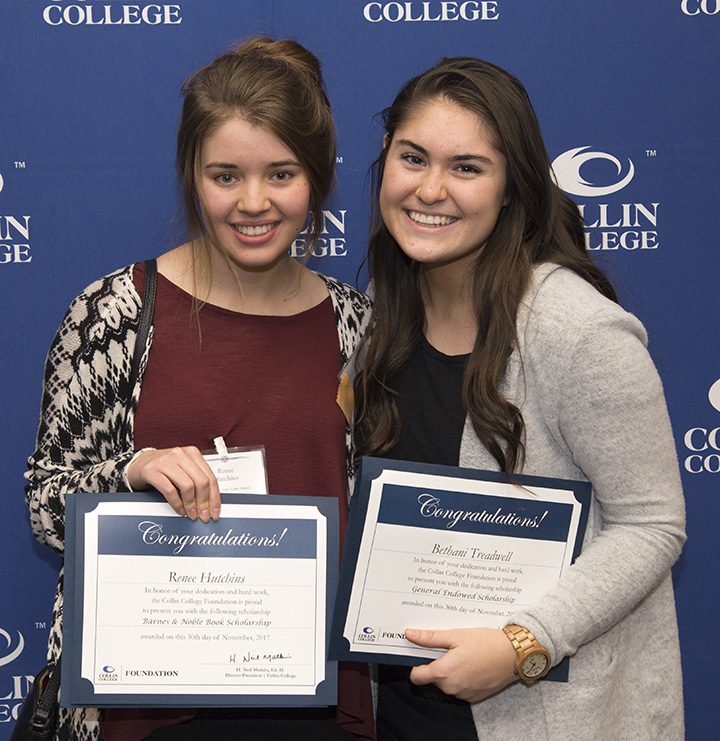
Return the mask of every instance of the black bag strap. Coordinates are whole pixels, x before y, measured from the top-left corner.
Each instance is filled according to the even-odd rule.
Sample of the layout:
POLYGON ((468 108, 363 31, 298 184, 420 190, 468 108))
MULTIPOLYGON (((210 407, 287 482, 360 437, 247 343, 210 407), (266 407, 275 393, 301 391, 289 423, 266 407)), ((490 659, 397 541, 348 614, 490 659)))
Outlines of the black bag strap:
MULTIPOLYGON (((131 397, 139 374, 140 366, 147 342, 148 335, 153 322, 157 283, 157 263, 155 259, 144 261, 145 273, 143 297, 129 380, 129 392, 131 397)), ((130 406, 128 405, 125 418, 125 430, 128 430, 128 419, 130 412, 130 406)))
POLYGON ((27 741, 50 741, 54 736, 56 724, 56 717, 61 675, 61 660, 59 656, 56 664, 47 666, 35 679, 35 701, 27 731, 27 741))
POLYGON ((148 335, 153 321, 157 282, 157 263, 155 259, 145 261, 145 271, 144 290, 141 311, 130 376, 130 388, 132 392, 138 377, 141 360, 144 353, 148 335))

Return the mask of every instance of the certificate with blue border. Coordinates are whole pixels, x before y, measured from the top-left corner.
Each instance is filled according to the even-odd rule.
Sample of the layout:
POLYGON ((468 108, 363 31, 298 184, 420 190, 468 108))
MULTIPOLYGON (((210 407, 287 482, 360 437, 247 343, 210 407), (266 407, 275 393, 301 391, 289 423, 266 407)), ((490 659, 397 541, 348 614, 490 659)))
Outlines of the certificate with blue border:
POLYGON ((338 556, 338 501, 328 497, 223 495, 222 515, 218 522, 194 522, 176 515, 160 495, 150 493, 78 494, 67 496, 64 627, 61 706, 132 707, 328 706, 336 703, 337 665, 327 660, 327 640, 337 584, 338 556))
MULTIPOLYGON (((333 659, 414 665, 438 658, 445 650, 418 647, 404 637, 405 628, 438 629, 481 627, 500 628, 507 624, 510 615, 536 604, 558 581, 580 551, 588 516, 591 488, 588 482, 518 475, 514 485, 502 473, 364 457, 361 464, 351 506, 329 651, 333 659)), ((545 677, 562 681, 568 672, 566 661, 545 677)))

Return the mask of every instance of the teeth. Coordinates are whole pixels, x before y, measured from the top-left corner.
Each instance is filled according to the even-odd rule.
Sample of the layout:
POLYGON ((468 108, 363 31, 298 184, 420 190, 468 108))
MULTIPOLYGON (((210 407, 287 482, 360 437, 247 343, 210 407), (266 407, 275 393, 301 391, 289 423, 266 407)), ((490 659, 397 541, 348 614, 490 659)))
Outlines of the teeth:
POLYGON ((416 222, 424 225, 441 226, 448 225, 458 220, 457 218, 437 215, 429 215, 414 211, 409 211, 408 213, 410 218, 416 222))
POLYGON ((253 226, 235 226, 234 228, 241 234, 247 236, 259 236, 268 233, 274 226, 274 224, 265 224, 267 225, 253 226))

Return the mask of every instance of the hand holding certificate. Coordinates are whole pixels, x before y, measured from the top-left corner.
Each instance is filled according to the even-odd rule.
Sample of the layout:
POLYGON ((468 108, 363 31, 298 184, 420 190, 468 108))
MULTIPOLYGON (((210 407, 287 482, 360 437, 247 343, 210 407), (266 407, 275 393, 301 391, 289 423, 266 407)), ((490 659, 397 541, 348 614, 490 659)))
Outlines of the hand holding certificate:
POLYGON ((332 658, 412 664, 439 657, 444 649, 419 647, 407 640, 404 629, 499 628, 506 624, 509 615, 537 602, 555 584, 580 550, 591 489, 589 483, 518 476, 518 487, 499 474, 456 468, 365 458, 362 465, 351 510, 331 643, 332 658))

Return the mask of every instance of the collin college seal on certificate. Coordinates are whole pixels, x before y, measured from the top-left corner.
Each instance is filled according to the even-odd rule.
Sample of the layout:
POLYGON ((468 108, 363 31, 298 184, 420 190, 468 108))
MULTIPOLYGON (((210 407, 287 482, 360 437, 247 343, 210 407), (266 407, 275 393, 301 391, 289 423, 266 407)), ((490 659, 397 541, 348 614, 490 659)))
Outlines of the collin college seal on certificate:
POLYGON ((444 650, 418 647, 404 637, 405 628, 438 629, 473 627, 503 627, 511 614, 537 602, 557 581, 579 553, 585 529, 591 493, 589 483, 517 475, 517 485, 510 483, 504 474, 365 457, 362 463, 351 508, 331 640, 331 659, 417 665, 438 657, 444 650))
POLYGON ((65 609, 61 697, 62 706, 136 706, 185 707, 330 705, 336 702, 336 666, 326 660, 327 635, 337 580, 338 546, 337 501, 323 497, 223 495, 223 512, 219 522, 194 522, 176 515, 160 495, 146 494, 76 494, 67 498, 65 609))

